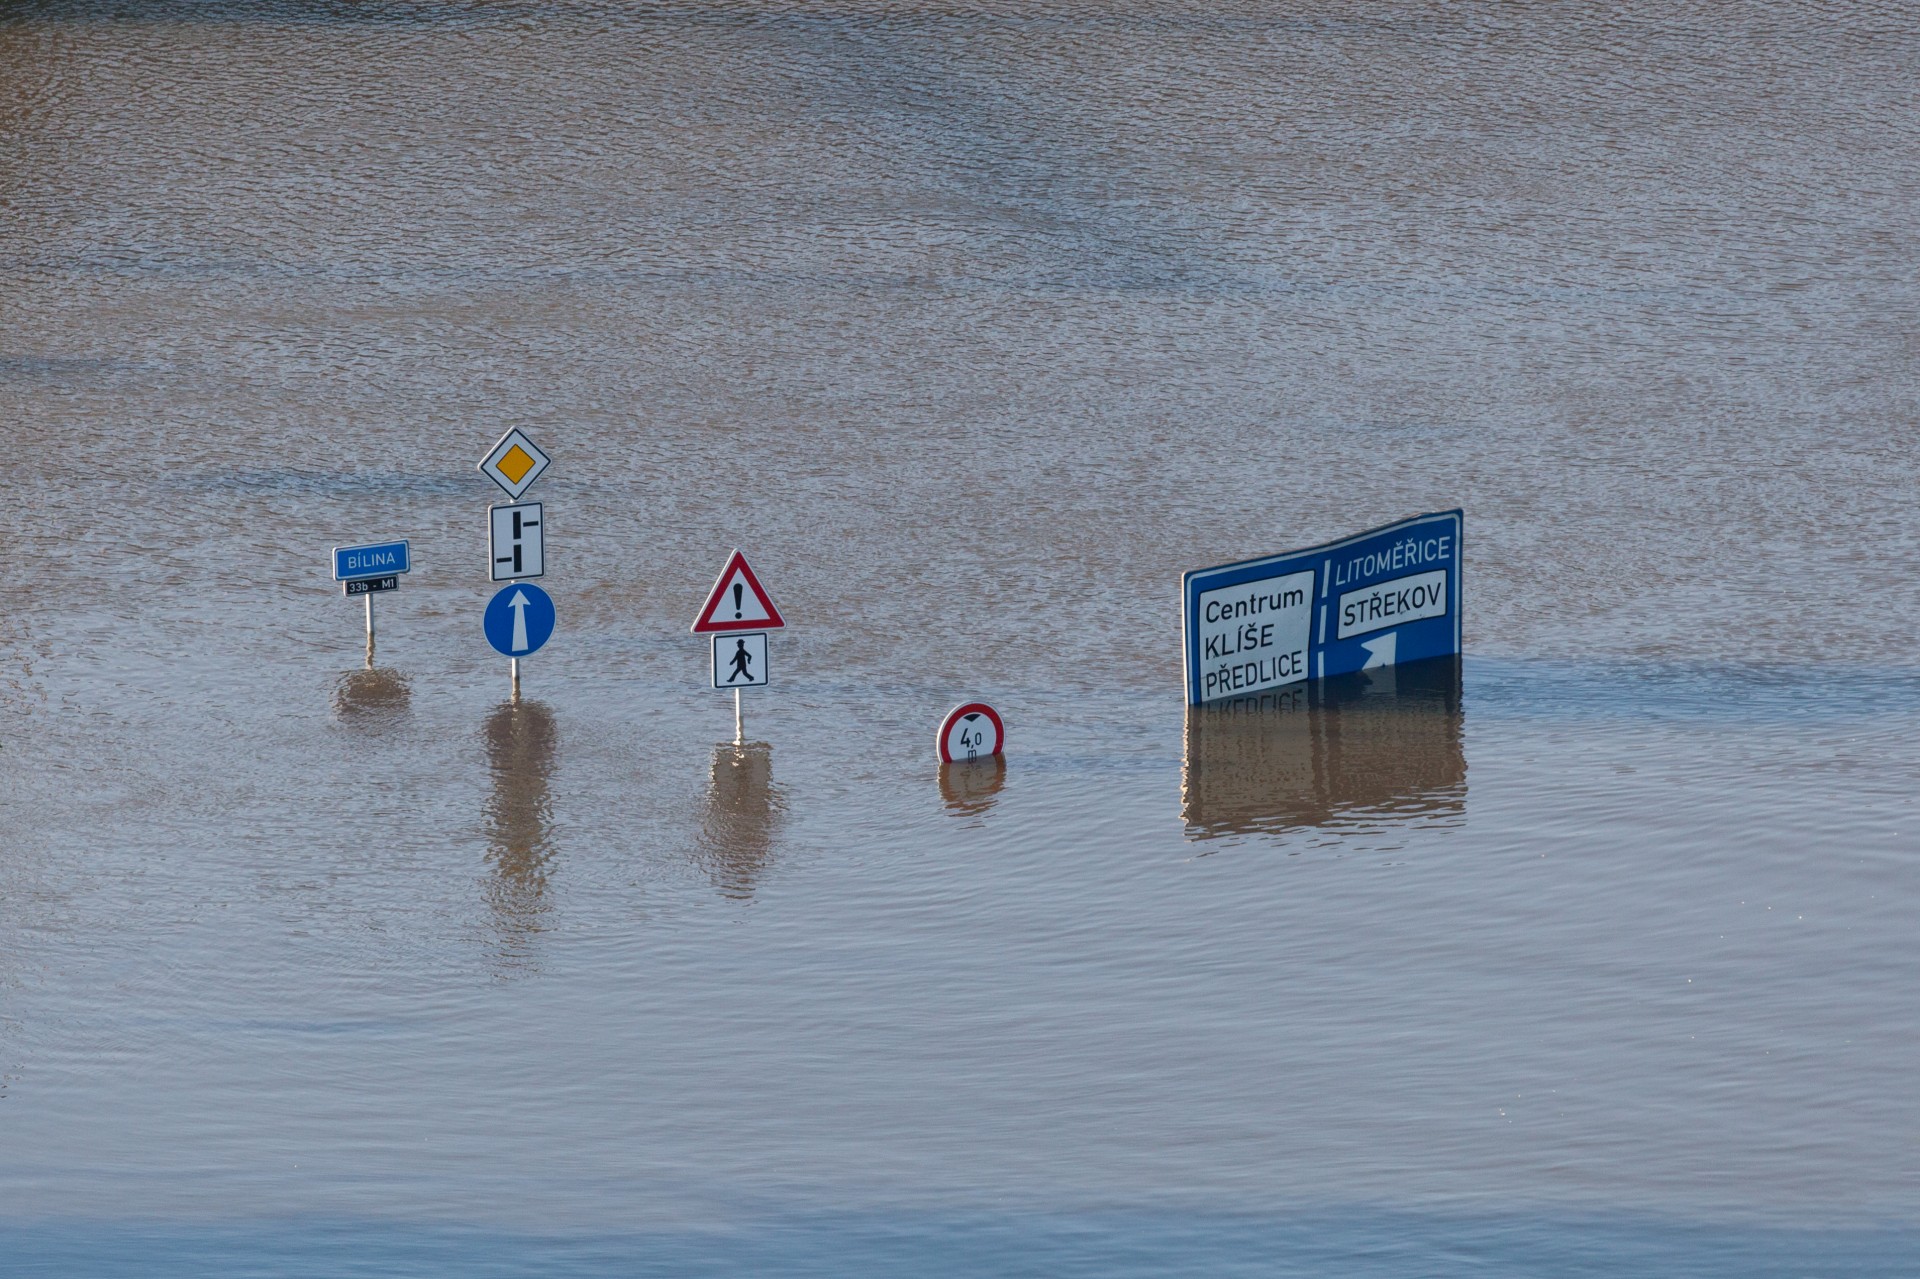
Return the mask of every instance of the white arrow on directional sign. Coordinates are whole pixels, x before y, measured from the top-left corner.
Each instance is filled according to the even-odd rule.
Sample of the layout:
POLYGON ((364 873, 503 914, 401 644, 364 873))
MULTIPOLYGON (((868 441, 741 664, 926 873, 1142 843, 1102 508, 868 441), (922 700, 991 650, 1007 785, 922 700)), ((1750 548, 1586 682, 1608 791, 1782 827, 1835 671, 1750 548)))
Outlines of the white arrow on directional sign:
POLYGON ((1361 641, 1361 645, 1368 655, 1361 668, 1367 670, 1396 665, 1397 632, 1389 632, 1373 639, 1361 641))
POLYGON ((528 646, 525 613, 528 601, 523 591, 517 591, 508 603, 514 614, 511 648, 516 652, 524 651, 528 646))

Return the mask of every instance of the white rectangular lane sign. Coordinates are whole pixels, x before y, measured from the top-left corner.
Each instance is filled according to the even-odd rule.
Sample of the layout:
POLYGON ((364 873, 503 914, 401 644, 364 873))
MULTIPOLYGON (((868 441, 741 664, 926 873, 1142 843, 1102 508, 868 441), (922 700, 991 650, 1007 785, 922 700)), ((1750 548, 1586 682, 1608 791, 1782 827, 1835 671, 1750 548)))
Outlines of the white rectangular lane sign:
POLYGON ((490 580, 501 581, 536 577, 544 575, 544 520, 542 503, 533 502, 490 506, 490 580))
POLYGON ((713 661, 712 680, 714 688, 735 688, 765 686, 769 683, 767 658, 768 646, 768 633, 734 633, 713 633, 712 638, 713 661))

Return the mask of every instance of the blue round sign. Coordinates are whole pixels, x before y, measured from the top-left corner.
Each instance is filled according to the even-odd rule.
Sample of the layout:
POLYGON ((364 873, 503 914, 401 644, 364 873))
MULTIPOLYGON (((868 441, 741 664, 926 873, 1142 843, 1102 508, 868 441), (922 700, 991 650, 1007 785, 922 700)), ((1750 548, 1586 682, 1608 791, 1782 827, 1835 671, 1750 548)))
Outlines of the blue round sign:
POLYGON ((555 607, 549 595, 539 587, 528 583, 511 583, 499 590, 486 607, 483 623, 487 641, 501 654, 518 658, 538 651, 551 637, 556 621, 555 607))

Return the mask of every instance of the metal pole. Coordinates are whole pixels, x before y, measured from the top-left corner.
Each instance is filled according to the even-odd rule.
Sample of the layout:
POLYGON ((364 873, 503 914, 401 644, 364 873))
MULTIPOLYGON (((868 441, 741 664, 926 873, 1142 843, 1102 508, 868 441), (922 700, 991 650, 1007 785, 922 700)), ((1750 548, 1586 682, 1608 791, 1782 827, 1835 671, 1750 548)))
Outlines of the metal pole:
POLYGON ((511 695, 513 700, 517 702, 521 697, 520 680, 520 663, 518 658, 510 658, 511 668, 511 695))
POLYGON ((375 646, 374 594, 370 592, 365 595, 366 642, 366 658, 369 669, 373 661, 375 646))
POLYGON ((739 746, 743 744, 743 736, 741 712, 741 690, 738 686, 734 690, 735 712, 735 734, 734 745, 739 746))

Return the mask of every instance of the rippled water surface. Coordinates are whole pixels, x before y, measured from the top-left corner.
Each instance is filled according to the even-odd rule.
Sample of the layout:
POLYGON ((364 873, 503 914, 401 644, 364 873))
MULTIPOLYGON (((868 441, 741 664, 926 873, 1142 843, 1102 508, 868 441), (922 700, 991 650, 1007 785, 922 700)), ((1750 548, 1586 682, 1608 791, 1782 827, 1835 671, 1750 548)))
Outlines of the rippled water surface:
POLYGON ((1916 784, 1920 778, 1917 28, 1907 7, 1864 4, 680 4, 25 0, 0 7, 0 391, 11 601, 0 617, 0 1257, 45 1275, 1909 1274, 1920 1268, 1916 784), (1466 509, 1466 660, 1186 715, 1180 701, 1178 573, 1456 505, 1466 509), (515 701, 482 633, 486 448, 518 424, 556 458, 540 484, 559 627, 515 701), (731 546, 746 548, 789 619, 738 746, 691 615, 731 546), (360 610, 327 579, 330 546, 407 536, 417 568, 380 606, 378 653, 364 668, 360 610), (969 697, 997 705, 1011 739, 1004 768, 937 769, 933 727, 969 697))

